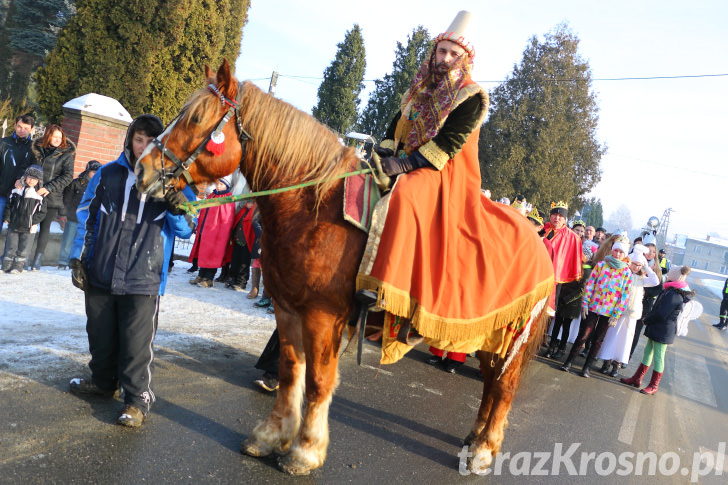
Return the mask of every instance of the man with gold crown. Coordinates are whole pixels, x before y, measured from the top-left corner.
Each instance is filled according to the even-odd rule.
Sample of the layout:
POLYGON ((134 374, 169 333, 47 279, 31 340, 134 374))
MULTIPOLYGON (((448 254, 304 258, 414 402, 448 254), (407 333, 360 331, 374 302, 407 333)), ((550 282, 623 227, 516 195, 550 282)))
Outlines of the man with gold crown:
POLYGON ((545 299, 553 290, 553 269, 549 258, 528 220, 510 207, 497 204, 482 195, 478 151, 479 128, 487 114, 488 94, 470 78, 475 51, 465 32, 471 14, 461 10, 446 32, 436 36, 430 56, 422 65, 402 99, 400 108, 377 152, 387 175, 397 178, 390 192, 381 199, 374 211, 371 231, 357 278, 358 299, 386 312, 381 363, 396 362, 421 335, 433 348, 462 355, 478 349, 505 355, 513 338, 529 330, 526 323, 537 303, 545 299))
POLYGON ((558 358, 563 355, 569 332, 571 320, 578 317, 580 310, 580 300, 581 286, 578 281, 581 276, 583 256, 581 238, 566 225, 568 214, 568 204, 562 201, 552 202, 549 221, 544 225, 544 244, 553 248, 551 252, 556 284, 553 306, 554 316, 549 345, 545 357, 551 357, 558 358), (561 330, 561 340, 557 339, 561 330))

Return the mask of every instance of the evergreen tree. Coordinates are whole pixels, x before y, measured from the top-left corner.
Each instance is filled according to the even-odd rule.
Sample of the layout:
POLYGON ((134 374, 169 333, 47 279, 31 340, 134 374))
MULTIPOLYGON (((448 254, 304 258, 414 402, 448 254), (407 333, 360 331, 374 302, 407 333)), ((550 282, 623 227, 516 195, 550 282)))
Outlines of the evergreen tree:
POLYGON ((599 227, 603 226, 603 208, 600 199, 594 198, 589 198, 586 202, 582 210, 582 219, 587 226, 599 227))
POLYGON ((363 39, 359 25, 355 24, 352 30, 348 31, 343 42, 336 45, 338 49, 334 61, 325 69, 323 80, 318 90, 318 103, 311 112, 314 117, 340 134, 346 134, 354 125, 357 119, 360 101, 359 96, 364 86, 363 79, 366 65, 363 39))
POLYGON ((42 64, 45 57, 55 46, 57 34, 75 12, 73 0, 13 0, 6 13, 6 20, 0 38, 0 96, 11 99, 15 106, 22 104, 27 96, 32 73, 42 64))
POLYGON ((226 57, 232 66, 239 52, 242 29, 247 20, 248 0, 148 0, 144 2, 133 0, 76 0, 77 12, 59 36, 57 46, 46 59, 46 65, 37 72, 40 109, 51 119, 61 119, 63 104, 74 97, 93 92, 117 99, 134 117, 146 112, 155 114, 167 122, 178 113, 190 92, 199 86, 204 64, 217 68, 226 57))
POLYGON ((372 135, 379 140, 382 139, 392 119, 400 108, 401 97, 409 87, 421 64, 428 58, 432 48, 432 43, 428 31, 422 26, 417 26, 409 37, 406 47, 398 41, 391 73, 386 74, 383 78, 375 81, 375 87, 369 98, 366 106, 362 113, 358 126, 358 131, 372 135))
POLYGON ((533 36, 524 52, 522 61, 508 78, 491 93, 491 113, 480 134, 479 149, 483 186, 491 190, 495 198, 523 194, 530 201, 541 207, 546 207, 551 201, 564 200, 572 207, 583 205, 582 196, 597 184, 601 177, 599 165, 606 148, 597 141, 598 108, 594 94, 591 89, 591 72, 587 61, 583 60, 577 52, 579 40, 565 25, 559 25, 553 33, 547 33, 543 43, 533 36))

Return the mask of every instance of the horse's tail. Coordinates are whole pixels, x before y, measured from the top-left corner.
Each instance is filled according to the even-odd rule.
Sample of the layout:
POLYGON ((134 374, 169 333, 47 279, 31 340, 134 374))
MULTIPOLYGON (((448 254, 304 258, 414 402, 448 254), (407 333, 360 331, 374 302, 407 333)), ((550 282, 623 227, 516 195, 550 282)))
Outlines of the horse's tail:
POLYGON ((539 315, 534 320, 532 323, 532 327, 528 341, 523 351, 524 353, 521 363, 521 375, 528 366, 528 363, 532 360, 533 356, 537 354, 542 344, 544 334, 548 327, 549 322, 551 318, 548 311, 549 305, 544 305, 539 315))

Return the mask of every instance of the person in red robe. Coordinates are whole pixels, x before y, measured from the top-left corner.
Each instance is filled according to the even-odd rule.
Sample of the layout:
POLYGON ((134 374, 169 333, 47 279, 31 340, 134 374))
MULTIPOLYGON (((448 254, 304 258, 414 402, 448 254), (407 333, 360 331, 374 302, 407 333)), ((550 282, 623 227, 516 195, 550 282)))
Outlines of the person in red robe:
MULTIPOLYGON (((195 259, 200 269, 197 277, 190 280, 190 284, 208 288, 214 285, 214 277, 217 269, 230 261, 232 251, 230 246, 231 238, 231 233, 235 219, 235 204, 224 204, 203 209, 199 212, 197 231, 194 244, 189 259, 190 263, 195 259)), ((230 196, 230 176, 218 180, 216 188, 207 198, 217 198, 230 196)))
MULTIPOLYGON (((579 291, 578 281, 581 277, 583 255, 581 238, 567 226, 568 206, 565 202, 558 202, 552 202, 549 222, 545 223, 543 240, 546 245, 550 245, 552 250, 552 259, 555 276, 556 289, 554 293, 552 306, 554 314, 549 347, 545 355, 547 358, 558 357, 557 345, 561 342, 565 346, 568 336, 568 328, 564 322, 569 321, 575 317, 570 315, 560 315, 559 307, 563 307, 561 313, 570 311, 568 305, 571 301, 574 293, 579 291), (559 331, 562 331, 562 339, 558 339, 559 331)), ((563 348, 559 349, 563 352, 563 348)))

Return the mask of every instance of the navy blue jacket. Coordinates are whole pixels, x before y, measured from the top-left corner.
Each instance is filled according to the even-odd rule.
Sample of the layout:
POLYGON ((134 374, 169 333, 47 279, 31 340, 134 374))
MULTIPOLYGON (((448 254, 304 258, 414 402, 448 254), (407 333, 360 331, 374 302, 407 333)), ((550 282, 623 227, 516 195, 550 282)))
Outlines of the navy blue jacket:
POLYGON ((89 285, 108 290, 113 294, 163 295, 175 236, 186 239, 192 235, 192 230, 184 215, 175 216, 167 212, 167 205, 164 199, 149 197, 139 193, 135 185, 136 177, 123 152, 118 159, 103 166, 90 181, 77 210, 79 224, 70 258, 78 258, 88 263, 89 285))
POLYGON ((685 304, 694 297, 695 292, 674 288, 666 288, 658 297, 650 313, 643 318, 644 324, 646 325, 645 336, 654 341, 665 344, 672 344, 677 334, 677 323, 678 317, 685 304))

